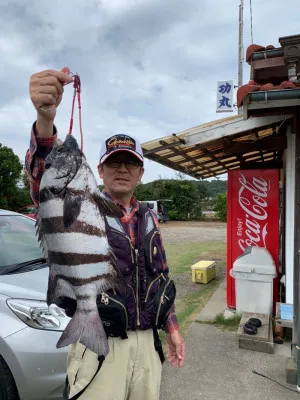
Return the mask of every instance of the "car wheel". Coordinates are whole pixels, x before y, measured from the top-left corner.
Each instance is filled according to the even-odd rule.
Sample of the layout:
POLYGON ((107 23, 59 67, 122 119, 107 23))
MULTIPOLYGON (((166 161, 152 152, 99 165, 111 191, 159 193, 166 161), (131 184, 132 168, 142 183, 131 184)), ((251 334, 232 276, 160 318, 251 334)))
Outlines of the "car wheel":
POLYGON ((0 355, 0 400, 19 400, 18 392, 15 384, 14 379, 7 365, 2 357, 0 355))

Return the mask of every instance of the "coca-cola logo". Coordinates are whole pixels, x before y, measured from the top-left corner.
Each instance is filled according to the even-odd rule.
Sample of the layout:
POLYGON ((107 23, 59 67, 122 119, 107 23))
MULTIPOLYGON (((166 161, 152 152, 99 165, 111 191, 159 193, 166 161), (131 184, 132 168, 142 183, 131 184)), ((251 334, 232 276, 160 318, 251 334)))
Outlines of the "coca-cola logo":
POLYGON ((267 209, 268 205, 268 199, 269 185, 267 181, 262 178, 257 177, 253 177, 251 182, 247 181, 246 177, 241 172, 240 174, 239 182, 241 186, 238 193, 238 202, 245 214, 244 227, 243 226, 243 220, 238 217, 237 235, 243 237, 237 241, 240 248, 243 252, 247 246, 257 246, 266 247, 267 225, 268 213, 267 209))

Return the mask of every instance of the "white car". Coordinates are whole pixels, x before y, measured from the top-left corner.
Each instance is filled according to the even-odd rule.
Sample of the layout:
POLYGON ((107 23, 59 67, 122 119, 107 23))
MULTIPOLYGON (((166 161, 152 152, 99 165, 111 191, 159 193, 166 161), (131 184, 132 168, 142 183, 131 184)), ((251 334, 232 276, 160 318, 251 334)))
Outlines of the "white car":
POLYGON ((66 368, 68 347, 57 349, 56 344, 58 340, 70 319, 65 314, 61 308, 52 305, 48 307, 46 301, 49 269, 36 236, 35 221, 21 214, 7 211, 0 209, 0 400, 35 400, 62 399, 62 395, 66 376, 66 368))

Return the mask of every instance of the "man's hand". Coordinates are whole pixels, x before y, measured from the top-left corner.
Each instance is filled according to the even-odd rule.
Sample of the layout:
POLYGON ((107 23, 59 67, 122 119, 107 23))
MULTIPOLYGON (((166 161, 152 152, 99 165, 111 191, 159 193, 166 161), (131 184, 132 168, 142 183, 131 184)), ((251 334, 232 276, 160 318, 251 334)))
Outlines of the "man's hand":
POLYGON ((53 122, 56 115, 56 109, 61 102, 63 94, 64 89, 63 88, 64 85, 72 82, 72 77, 65 73, 66 72, 51 70, 46 70, 41 72, 33 74, 30 79, 29 87, 30 97, 33 104, 37 111, 38 115, 38 120, 42 120, 46 121, 53 122), (48 111, 47 109, 52 109, 48 111))
POLYGON ((185 359, 185 345, 184 341, 182 337, 178 331, 176 331, 170 334, 167 334, 167 338, 168 348, 166 358, 169 363, 173 366, 179 365, 177 366, 182 367, 183 364, 185 359))

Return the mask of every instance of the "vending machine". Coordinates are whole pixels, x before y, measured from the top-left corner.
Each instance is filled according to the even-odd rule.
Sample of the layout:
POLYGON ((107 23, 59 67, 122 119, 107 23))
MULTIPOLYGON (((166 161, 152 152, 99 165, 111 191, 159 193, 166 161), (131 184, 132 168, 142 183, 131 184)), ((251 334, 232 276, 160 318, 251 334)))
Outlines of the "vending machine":
POLYGON ((227 308, 235 308, 236 304, 235 293, 235 283, 234 278, 229 275, 235 260, 242 255, 247 246, 256 246, 265 247, 270 253, 276 265, 277 276, 274 280, 274 306, 278 299, 279 279, 278 279, 279 255, 279 170, 275 169, 257 169, 253 170, 232 170, 228 172, 227 216, 227 269, 226 273, 227 285, 227 308))

